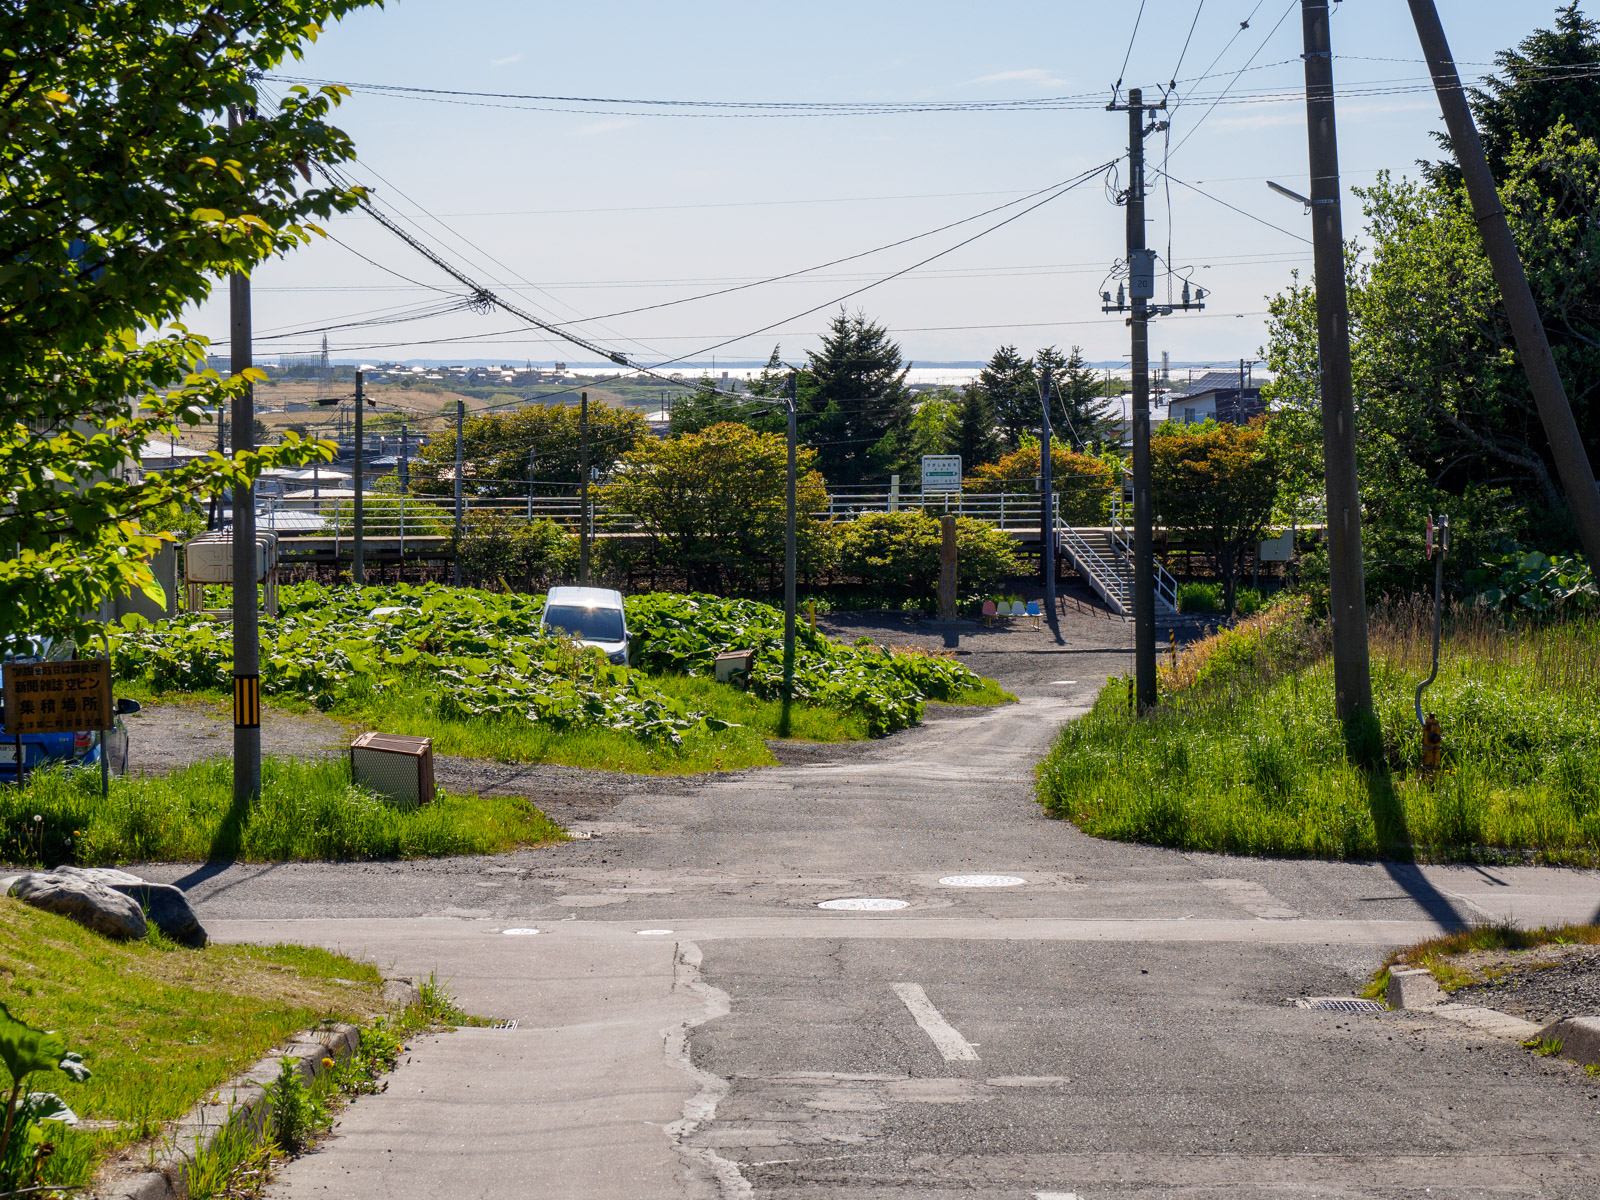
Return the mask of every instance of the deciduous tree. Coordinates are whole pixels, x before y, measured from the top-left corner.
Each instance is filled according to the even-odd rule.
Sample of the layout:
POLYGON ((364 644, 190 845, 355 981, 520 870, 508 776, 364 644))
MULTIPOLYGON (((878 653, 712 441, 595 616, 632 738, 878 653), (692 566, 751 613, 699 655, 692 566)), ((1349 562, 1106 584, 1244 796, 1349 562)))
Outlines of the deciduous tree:
MULTIPOLYGON (((571 496, 580 482, 580 408, 576 405, 531 405, 502 412, 473 415, 464 420, 462 441, 467 493, 477 497, 527 496, 531 456, 535 495, 571 496)), ((649 432, 644 416, 634 410, 592 401, 588 407, 589 466, 605 474, 649 432)), ((446 495, 454 491, 455 434, 453 428, 432 437, 422 448, 411 467, 414 491, 420 494, 446 495)))
POLYGON ((1279 468, 1261 422, 1245 427, 1211 421, 1191 424, 1165 421, 1151 438, 1152 494, 1158 520, 1170 530, 1199 542, 1208 552, 1222 581, 1227 612, 1233 611, 1237 580, 1246 559, 1271 517, 1278 494, 1279 468))
POLYGON ((332 449, 290 436, 281 447, 224 458, 217 456, 142 478, 128 468, 143 446, 207 419, 205 411, 227 403, 246 378, 225 381, 204 366, 205 342, 172 323, 223 277, 289 251, 320 233, 312 221, 355 206, 356 191, 317 184, 311 168, 351 158, 351 141, 325 119, 345 89, 293 87, 275 104, 260 96, 253 80, 303 49, 324 24, 372 0, 285 0, 267 6, 238 0, 143 0, 118 4, 20 4, 0 8, 0 121, 0 448, 0 545, 0 636, 40 631, 91 637, 95 611, 120 593, 156 587, 147 562, 162 533, 145 520, 173 503, 252 480, 263 466, 301 464, 332 449))
MULTIPOLYGON (((681 570, 692 588, 718 592, 767 590, 781 574, 785 551, 787 448, 784 435, 756 431, 727 421, 698 432, 662 440, 646 439, 624 454, 610 482, 599 490, 599 502, 606 511, 629 514, 643 524, 661 560, 681 570)), ((828 543, 827 531, 814 515, 827 507, 826 489, 815 467, 817 452, 803 446, 798 453, 797 502, 799 555, 804 571, 813 571, 826 562, 828 543)))

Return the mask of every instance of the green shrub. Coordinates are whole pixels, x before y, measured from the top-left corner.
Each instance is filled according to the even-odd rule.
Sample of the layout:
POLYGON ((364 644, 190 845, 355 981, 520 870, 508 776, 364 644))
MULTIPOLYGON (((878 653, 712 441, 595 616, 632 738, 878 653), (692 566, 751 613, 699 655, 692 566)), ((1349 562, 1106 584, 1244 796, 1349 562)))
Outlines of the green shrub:
MULTIPOLYGON (((936 592, 940 568, 941 524, 937 515, 919 509, 892 513, 871 513, 837 525, 839 573, 885 593, 910 598, 931 598, 936 592)), ((958 587, 964 593, 983 592, 1020 571, 1012 538, 989 523, 973 518, 957 517, 958 587)))
POLYGON ((1178 608, 1181 613, 1206 613, 1221 612, 1223 605, 1223 592, 1221 584, 1194 582, 1180 584, 1177 591, 1178 608))
POLYGON ((1257 589, 1249 587, 1236 588, 1234 614, 1240 617, 1246 618, 1254 615, 1261 610, 1265 602, 1262 595, 1257 589))
POLYGON ((531 521, 510 514, 495 512, 476 512, 466 518, 458 552, 463 576, 472 584, 493 589, 534 592, 571 573, 578 560, 578 539, 548 518, 531 521))

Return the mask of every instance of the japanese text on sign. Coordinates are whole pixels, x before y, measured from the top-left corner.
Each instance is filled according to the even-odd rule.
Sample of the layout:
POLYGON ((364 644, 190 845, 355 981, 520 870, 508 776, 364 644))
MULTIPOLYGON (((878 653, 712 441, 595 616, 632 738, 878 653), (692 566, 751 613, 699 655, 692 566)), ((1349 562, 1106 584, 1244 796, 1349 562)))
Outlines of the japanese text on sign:
POLYGON ((5 724, 6 736, 59 733, 112 728, 111 697, 108 660, 102 659, 31 663, 14 661, 3 664, 5 724))

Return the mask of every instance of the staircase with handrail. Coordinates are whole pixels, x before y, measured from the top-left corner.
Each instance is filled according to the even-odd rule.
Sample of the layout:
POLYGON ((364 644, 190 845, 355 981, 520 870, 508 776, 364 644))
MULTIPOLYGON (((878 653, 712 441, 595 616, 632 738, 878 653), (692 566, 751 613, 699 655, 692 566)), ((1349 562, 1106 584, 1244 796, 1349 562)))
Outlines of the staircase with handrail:
MULTIPOLYGON (((1134 588, 1132 542, 1124 520, 1129 503, 1127 479, 1124 475, 1123 485, 1114 490, 1111 499, 1111 526, 1107 529, 1075 528, 1062 522, 1058 514, 1055 521, 1058 543, 1073 565, 1111 610, 1126 619, 1132 617, 1134 588)), ((1157 613, 1173 614, 1177 612, 1176 581, 1157 559, 1155 563, 1155 606, 1157 613)))

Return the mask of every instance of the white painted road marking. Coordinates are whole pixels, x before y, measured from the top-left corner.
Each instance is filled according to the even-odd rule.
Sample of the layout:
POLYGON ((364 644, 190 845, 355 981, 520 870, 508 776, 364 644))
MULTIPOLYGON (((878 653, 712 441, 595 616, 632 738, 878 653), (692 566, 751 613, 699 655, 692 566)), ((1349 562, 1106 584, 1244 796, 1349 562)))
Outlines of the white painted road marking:
POLYGON ((1080 1200, 1076 1193, 1047 1192, 1034 1192, 1035 1200, 1080 1200))
POLYGON ((896 983, 891 986, 917 1023, 930 1038, 947 1062, 962 1061, 978 1061, 979 1057, 974 1047, 951 1026, 933 1005, 920 985, 913 983, 896 983))
POLYGON ((511 935, 515 936, 519 935, 526 936, 537 935, 540 931, 535 928, 510 928, 502 931, 504 935, 511 935))
POLYGON ((1018 877, 1002 875, 955 875, 941 878, 938 882, 944 886, 972 888, 997 887, 1008 887, 1020 885, 1027 881, 1018 877))

